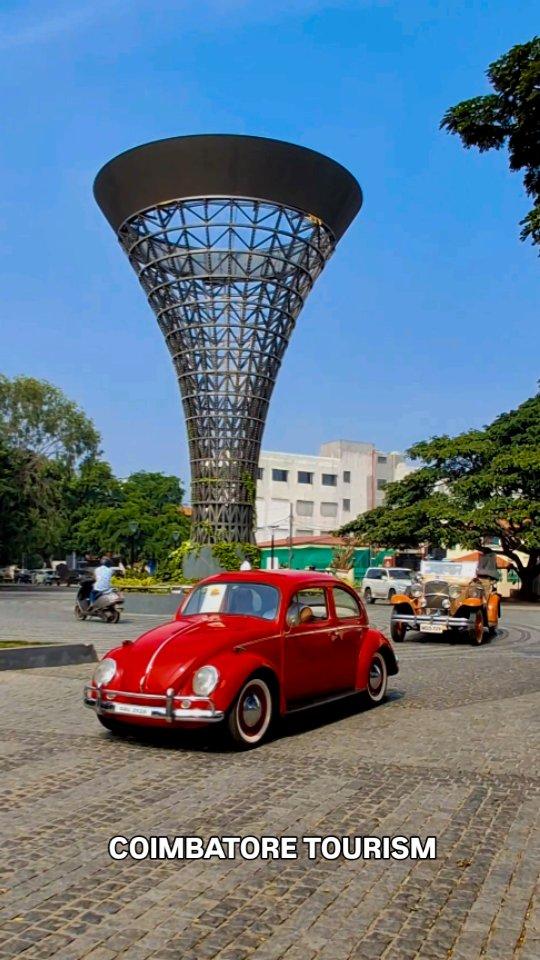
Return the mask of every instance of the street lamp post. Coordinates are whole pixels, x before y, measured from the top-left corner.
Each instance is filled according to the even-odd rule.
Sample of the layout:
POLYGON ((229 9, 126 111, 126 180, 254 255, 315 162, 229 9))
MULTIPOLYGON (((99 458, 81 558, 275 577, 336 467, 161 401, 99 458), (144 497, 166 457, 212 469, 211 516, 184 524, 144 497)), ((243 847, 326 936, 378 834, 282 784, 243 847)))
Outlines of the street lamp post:
POLYGON ((135 550, 135 537, 138 532, 139 528, 137 522, 133 521, 129 521, 128 527, 130 532, 130 565, 133 569, 135 560, 134 556, 135 550))
POLYGON ((289 514, 289 527, 288 550, 288 563, 289 569, 292 569, 293 543, 292 544, 293 536, 293 508, 292 503, 290 503, 289 514))

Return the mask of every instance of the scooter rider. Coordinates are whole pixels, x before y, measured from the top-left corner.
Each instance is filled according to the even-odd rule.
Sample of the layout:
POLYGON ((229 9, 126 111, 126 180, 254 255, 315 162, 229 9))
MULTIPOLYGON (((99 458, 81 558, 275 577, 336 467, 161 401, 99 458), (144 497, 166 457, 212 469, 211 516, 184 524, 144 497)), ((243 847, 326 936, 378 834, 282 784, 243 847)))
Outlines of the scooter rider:
POLYGON ((104 556, 100 561, 100 565, 94 570, 94 584, 89 598, 90 604, 94 604, 100 595, 105 592, 111 590, 113 572, 111 568, 113 564, 109 558, 104 556))

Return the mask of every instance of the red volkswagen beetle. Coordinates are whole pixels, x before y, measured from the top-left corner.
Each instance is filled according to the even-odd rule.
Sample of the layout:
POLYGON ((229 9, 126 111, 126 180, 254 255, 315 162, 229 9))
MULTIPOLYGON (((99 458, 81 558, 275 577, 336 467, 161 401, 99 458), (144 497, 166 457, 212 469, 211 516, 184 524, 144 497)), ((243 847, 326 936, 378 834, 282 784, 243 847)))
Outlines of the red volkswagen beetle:
POLYGON ((85 704, 95 710, 100 722, 109 729, 128 732, 134 725, 158 727, 195 727, 220 722, 225 723, 233 740, 243 747, 254 747, 264 739, 276 715, 283 715, 365 690, 370 701, 376 705, 385 697, 388 676, 398 673, 397 661, 388 638, 369 626, 365 608, 354 590, 331 575, 296 571, 270 572, 254 571, 217 575, 200 582, 184 600, 174 620, 110 651, 97 666, 91 684, 84 689, 85 704))

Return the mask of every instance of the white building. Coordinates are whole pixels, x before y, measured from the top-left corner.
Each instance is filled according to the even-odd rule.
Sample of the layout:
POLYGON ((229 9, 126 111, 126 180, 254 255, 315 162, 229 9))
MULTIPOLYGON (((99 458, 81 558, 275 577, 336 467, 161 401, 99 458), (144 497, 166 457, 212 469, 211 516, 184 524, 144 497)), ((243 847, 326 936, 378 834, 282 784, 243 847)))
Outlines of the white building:
POLYGON ((385 485, 390 481, 402 479, 412 469, 400 452, 382 453, 370 443, 336 440, 321 445, 319 456, 261 451, 257 486, 256 513, 257 521, 256 536, 258 543, 269 540, 273 532, 277 538, 289 535, 289 516, 292 515, 292 532, 294 536, 320 535, 337 529, 360 514, 383 502, 385 485))

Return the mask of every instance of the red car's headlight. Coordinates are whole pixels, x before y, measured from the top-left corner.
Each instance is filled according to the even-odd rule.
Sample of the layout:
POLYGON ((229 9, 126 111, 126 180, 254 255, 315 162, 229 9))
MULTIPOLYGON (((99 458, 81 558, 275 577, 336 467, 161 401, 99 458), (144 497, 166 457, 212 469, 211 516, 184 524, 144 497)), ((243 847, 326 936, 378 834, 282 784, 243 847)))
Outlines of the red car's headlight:
POLYGON ((95 669, 93 676, 93 681, 96 685, 100 685, 109 683, 115 675, 117 668, 117 664, 115 660, 111 658, 106 657, 99 662, 95 669))
POLYGON ((194 693, 199 696, 209 696, 216 687, 219 680, 219 672, 213 665, 205 665, 196 671, 194 675, 192 685, 194 693))

